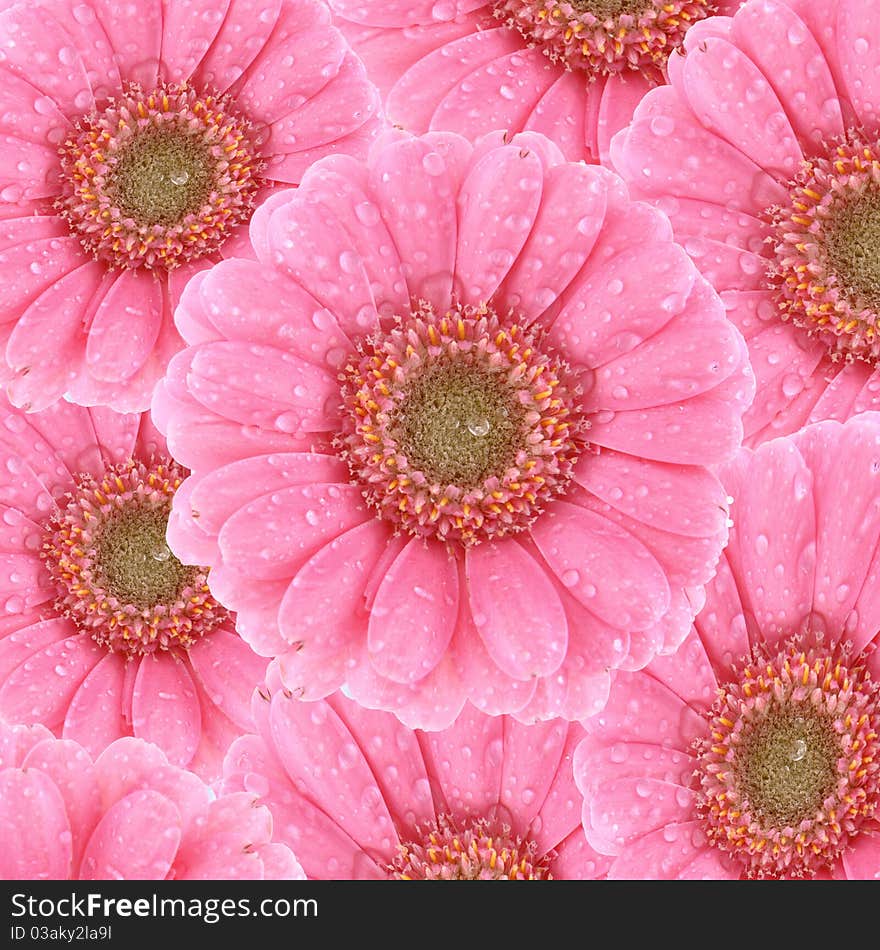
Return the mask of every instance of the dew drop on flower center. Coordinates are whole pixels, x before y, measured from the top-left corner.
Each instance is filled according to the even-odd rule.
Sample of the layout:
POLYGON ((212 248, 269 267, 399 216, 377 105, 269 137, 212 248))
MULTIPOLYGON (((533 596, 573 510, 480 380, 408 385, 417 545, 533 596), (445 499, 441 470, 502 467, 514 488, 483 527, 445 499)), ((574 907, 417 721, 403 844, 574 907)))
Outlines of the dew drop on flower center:
POLYGON ((442 314, 426 305, 365 341, 343 370, 343 429, 336 443, 369 504, 383 517, 411 534, 470 544, 526 529, 554 496, 564 493, 585 442, 586 421, 579 408, 577 381, 568 367, 554 353, 544 351, 540 334, 488 309, 460 306, 442 314))
POLYGON ((831 867, 866 823, 876 814, 880 796, 880 697, 878 687, 860 661, 851 657, 844 647, 823 648, 821 644, 808 648, 793 645, 774 655, 756 655, 743 668, 739 679, 723 686, 710 714, 709 737, 697 742, 700 810, 710 842, 740 858, 749 877, 804 877, 831 867))
POLYGON ((147 464, 133 460, 110 468, 99 478, 81 475, 65 506, 46 524, 41 556, 58 590, 54 608, 111 651, 128 655, 190 647, 226 618, 226 611, 209 595, 204 568, 182 564, 171 552, 165 539, 172 498, 186 473, 174 463, 160 458, 147 464))
POLYGON ((248 220, 254 205, 263 165, 258 134, 247 120, 236 111, 232 97, 199 93, 186 84, 162 84, 150 92, 130 83, 120 96, 78 121, 60 149, 62 193, 56 205, 87 251, 115 268, 174 268, 186 261, 217 252, 234 227, 248 220))

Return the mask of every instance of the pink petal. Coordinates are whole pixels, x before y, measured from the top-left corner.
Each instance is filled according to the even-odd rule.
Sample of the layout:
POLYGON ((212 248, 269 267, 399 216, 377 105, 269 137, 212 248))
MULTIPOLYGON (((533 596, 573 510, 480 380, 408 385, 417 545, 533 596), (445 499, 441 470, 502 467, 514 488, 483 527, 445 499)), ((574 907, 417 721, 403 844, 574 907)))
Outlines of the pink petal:
POLYGON ((833 422, 808 427, 798 439, 797 446, 819 489, 814 492, 816 552, 813 609, 824 617, 829 630, 836 632, 848 630, 847 621, 863 587, 869 566, 867 557, 852 556, 854 551, 875 551, 880 535, 880 512, 875 485, 880 473, 877 438, 870 416, 858 418, 844 428, 833 422), (822 490, 822 486, 833 486, 833 490, 822 490))
MULTIPOLYGON (((331 144, 362 128, 379 109, 378 94, 369 79, 362 63, 353 53, 346 52, 338 71, 322 89, 269 126, 269 138, 262 151, 267 155, 289 155, 331 144)), ((272 177, 274 159, 269 159, 268 177, 272 177)))
POLYGON ((741 336, 725 315, 720 300, 708 285, 700 281, 686 300, 671 302, 667 296, 660 307, 677 314, 655 335, 628 352, 606 363, 593 374, 594 386, 588 397, 590 404, 609 411, 631 410, 661 405, 712 390, 742 365, 741 336), (674 372, 661 372, 660 367, 674 367, 674 372))
POLYGON ((141 659, 134 685, 131 712, 132 729, 135 736, 158 745, 171 763, 185 767, 192 758, 199 743, 202 726, 197 690, 183 661, 173 654, 164 653, 158 657, 154 654, 146 655, 141 659))
POLYGON ((500 802, 507 806, 514 818, 513 830, 518 834, 525 834, 535 818, 541 811, 551 786, 556 779, 569 731, 569 722, 557 719, 550 722, 537 723, 529 726, 513 721, 507 723, 504 732, 504 750, 500 791, 500 802))
POLYGON ((236 630, 258 655, 269 657, 285 653, 290 645, 279 633, 277 623, 278 606, 289 584, 289 578, 273 581, 257 580, 221 564, 211 569, 209 576, 209 586, 215 599, 236 611, 236 630))
POLYGON ((66 116, 77 116, 88 112, 94 104, 82 56, 61 21, 34 6, 16 5, 6 7, 0 15, 0 33, 15 40, 4 44, 3 68, 29 82, 52 100, 66 116), (34 68, 36 64, 57 63, 55 68, 34 68))
POLYGON ((423 753, 429 774, 437 784, 438 807, 453 814, 486 817, 495 812, 500 801, 502 770, 504 759, 504 719, 486 716, 467 705, 451 727, 441 732, 424 733, 423 753))
POLYGON ((636 778, 612 779, 598 787, 589 798, 589 823, 587 827, 588 842, 599 852, 614 854, 626 853, 633 840, 674 823, 685 821, 695 815, 695 793, 684 786, 651 778, 636 778))
POLYGON ((367 641, 370 661, 381 675, 402 683, 413 683, 428 674, 437 664, 445 652, 451 637, 458 610, 458 576, 456 560, 439 544, 425 544, 422 538, 413 538, 390 566, 380 585, 371 609, 367 641))
POLYGON ((302 288, 278 272, 252 261, 233 259, 214 266, 198 283, 190 284, 175 315, 179 328, 191 342, 198 342, 182 323, 193 313, 196 320, 209 320, 215 339, 238 340, 278 347, 319 366, 337 368, 340 361, 355 348, 336 323, 335 318, 302 288))
POLYGON ((328 372, 295 356, 272 347, 221 341, 202 345, 194 354, 188 381, 191 393, 202 405, 239 424, 296 434, 325 430, 331 427, 337 407, 329 402, 335 397, 338 401, 338 383, 328 372))
POLYGON ((747 6, 733 21, 732 35, 738 45, 752 60, 771 84, 784 107, 790 121, 802 142, 816 148, 826 141, 843 134, 844 126, 833 78, 818 43, 800 17, 785 3, 768 0, 764 3, 747 6), (785 69, 779 69, 779 63, 785 63, 785 69))
POLYGON ((601 96, 597 122, 597 152, 604 166, 614 168, 610 158, 610 143, 616 133, 630 124, 636 108, 648 91, 654 87, 654 82, 637 72, 627 74, 613 74, 608 77, 602 89, 597 91, 601 96))
POLYGON ((562 583, 578 601, 603 620, 621 629, 643 629, 655 622, 669 607, 669 587, 664 573, 650 552, 634 537, 598 514, 567 502, 556 502, 533 526, 531 534, 543 556, 562 583))
POLYGON ((700 638, 692 631, 684 642, 674 653, 655 657, 645 672, 666 685, 685 702, 695 709, 706 712, 715 700, 718 683, 700 638))
POLYGON ((75 740, 95 757, 114 740, 131 732, 128 723, 130 711, 123 708, 123 691, 125 671, 125 664, 120 655, 112 653, 103 657, 85 678, 71 700, 64 719, 63 734, 66 739, 75 740))
MULTIPOLYGON (((308 192, 308 200, 333 215, 343 226, 351 245, 367 276, 376 310, 385 315, 404 313, 409 308, 411 295, 407 288, 399 251, 381 215, 381 205, 370 194, 385 170, 374 168, 369 171, 361 164, 346 156, 339 156, 322 163, 320 169, 309 175, 303 190, 308 192)), ((393 150, 382 150, 383 157, 393 150)), ((389 182, 381 182, 384 187, 389 187, 389 182)), ((401 197, 394 191, 396 202, 401 197)), ((342 361, 338 358, 334 368, 342 361)))
POLYGON ((505 674, 519 679, 552 674, 560 665, 565 655, 568 633, 566 617, 555 588, 541 565, 515 541, 488 542, 466 549, 466 568, 469 599, 473 619, 489 655, 505 674))
POLYGON ((367 516, 362 494, 358 486, 316 484, 287 488, 257 499, 242 507, 225 522, 218 539, 223 560, 243 570, 251 577, 270 580, 291 576, 313 553, 336 537, 365 520, 367 516), (260 530, 253 530, 259 524, 260 530))
POLYGON ((726 860, 722 852, 708 844, 702 829, 702 822, 693 820, 670 824, 653 832, 630 844, 614 863, 608 873, 608 880, 655 880, 684 879, 692 877, 720 880, 737 879, 740 872, 726 860))
MULTIPOLYGON (((455 252, 458 226, 454 198, 458 183, 442 152, 425 139, 412 139, 396 143, 378 154, 372 172, 370 184, 401 261, 404 275, 412 296, 430 299, 439 307, 448 307, 455 264, 455 252), (423 214, 423 207, 432 208, 431 214, 423 214)), ((464 143, 451 137, 446 140, 458 146, 460 151, 470 151, 464 143)))
POLYGON ((276 250, 277 268, 289 275, 335 316, 344 332, 352 338, 359 338, 374 325, 377 318, 374 302, 364 265, 352 246, 341 221, 329 212, 317 213, 298 192, 297 197, 274 212, 268 226, 270 243, 276 250))
POLYGON ((554 878, 558 880, 594 880, 605 877, 612 860, 601 855, 591 848, 584 835, 582 827, 578 826, 556 849, 557 855, 552 864, 551 868, 554 878))
POLYGON ((543 185, 543 170, 539 157, 530 151, 511 145, 494 150, 474 165, 462 185, 458 200, 459 226, 456 265, 455 286, 461 299, 475 303, 486 300, 493 294, 509 271, 526 241, 538 212, 543 185), (486 215, 486 208, 491 208, 493 213, 486 215))
POLYGON ((473 140, 491 129, 520 130, 557 75, 556 70, 548 67, 547 58, 539 48, 522 48, 490 60, 461 78, 458 83, 444 94, 431 118, 431 128, 453 131, 473 140))
POLYGON ((271 712, 271 730, 276 749, 285 769, 298 786, 362 847, 390 859, 392 853, 390 843, 396 836, 393 821, 367 762, 345 724, 327 702, 307 703, 285 701, 282 695, 273 697, 271 712))
MULTIPOLYGON (((460 39, 445 43, 440 41, 433 51, 422 57, 404 73, 388 94, 386 102, 387 114, 396 122, 417 132, 427 131, 438 104, 466 76, 494 60, 522 49, 521 42, 511 30, 501 28, 471 32, 460 39)), ((488 131, 492 126, 486 125, 482 131, 488 131)))
POLYGON ((162 19, 161 72, 166 82, 180 82, 189 78, 206 54, 223 23, 231 4, 231 0, 185 0, 162 6, 162 19))
POLYGON ((163 293, 159 278, 153 274, 145 276, 135 270, 123 270, 115 280, 98 307, 89 329, 86 347, 86 363, 91 373, 101 380, 117 382, 129 379, 144 365, 158 337, 163 312, 163 293))
POLYGON ((880 75, 877 68, 876 50, 872 48, 870 38, 876 35, 880 22, 876 5, 869 0, 840 0, 837 18, 836 40, 840 54, 840 62, 847 93, 863 127, 874 127, 880 119, 880 75))
MULTIPOLYGON (((772 645, 789 636, 811 610, 817 573, 816 541, 824 536, 817 521, 814 476, 793 443, 779 441, 763 445, 751 460, 742 460, 742 485, 733 514, 735 526, 728 557, 738 566, 740 586, 764 638, 772 645)), ((851 466, 855 460, 850 458, 846 465, 851 466)))
POLYGON ((0 834, 5 845, 0 852, 0 879, 9 880, 68 879, 71 875, 72 837, 63 797, 50 777, 37 770, 22 771, 9 769, 0 773, 0 834))
POLYGON ((590 440, 601 446, 659 461, 681 464, 704 464, 729 459, 741 444, 742 432, 740 414, 753 398, 754 383, 748 363, 714 389, 679 403, 631 412, 617 412, 608 420, 600 413, 593 417, 594 423, 590 431, 590 440), (688 424, 682 426, 683 418, 688 424))
POLYGON ((533 131, 545 135, 559 146, 568 161, 579 161, 585 158, 585 153, 594 154, 592 130, 585 121, 594 101, 600 94, 601 79, 587 85, 587 90, 575 71, 563 71, 552 83, 534 107, 523 125, 524 130, 533 131))
POLYGON ((115 61, 123 80, 138 82, 148 90, 156 87, 162 38, 163 4, 158 0, 146 0, 139 6, 137 17, 132 17, 128 9, 112 0, 95 0, 92 4, 111 44, 115 61))
POLYGON ((32 410, 43 409, 61 395, 67 386, 70 372, 76 369, 82 354, 82 320, 103 280, 104 268, 97 263, 90 261, 57 281, 31 304, 17 323, 7 346, 6 358, 11 367, 20 374, 27 370, 27 375, 18 378, 10 392, 11 401, 18 405, 28 402, 32 410))
POLYGON ((287 115, 321 90, 339 71, 346 52, 346 45, 340 33, 329 26, 330 15, 324 5, 296 0, 291 4, 282 5, 279 22, 246 72, 242 83, 237 89, 236 100, 242 110, 268 124, 287 115), (283 84, 277 81, 278 74, 286 76, 283 84), (296 68, 290 69, 290 59, 295 58, 296 68))
POLYGON ((107 653, 88 637, 77 633, 51 644, 22 662, 7 678, 0 689, 0 712, 12 721, 42 722, 51 728, 61 724, 73 696, 86 676, 107 653))
POLYGON ((194 82, 203 88, 212 87, 223 93, 238 79, 262 50, 278 21, 283 0, 234 0, 229 6, 226 16, 210 48, 199 64, 193 76, 194 82))
POLYGON ((337 456, 315 453, 280 453, 266 456, 262 455, 240 460, 207 473, 204 477, 193 479, 190 501, 193 511, 198 512, 198 527, 209 535, 219 533, 226 521, 237 511, 252 500, 292 486, 337 482, 343 485, 347 480, 347 468, 337 456))
POLYGON ((555 320, 547 341, 565 351, 572 362, 591 367, 599 366, 638 347, 668 324, 674 314, 683 309, 695 283, 696 275, 692 264, 682 249, 674 244, 656 244, 652 242, 632 246, 600 266, 592 267, 590 262, 570 287, 563 308, 555 320), (656 287, 663 287, 663 299, 657 300, 656 287))
POLYGON ((725 682, 730 678, 732 666, 738 663, 750 653, 751 646, 744 610, 749 609, 742 604, 740 589, 737 580, 739 569, 732 566, 730 557, 725 550, 719 560, 715 577, 706 589, 707 598, 705 607, 695 620, 695 626, 710 660, 721 682, 725 682))
POLYGON ((108 809, 115 803, 135 792, 146 790, 157 792, 174 804, 179 816, 174 823, 182 828, 184 838, 200 826, 209 803, 215 796, 211 790, 201 779, 175 765, 169 765, 166 756, 158 747, 138 738, 126 737, 113 742, 94 762, 104 808, 108 809))
MULTIPOLYGON (((0 130, 21 140, 37 144, 47 144, 66 132, 69 124, 67 119, 54 101, 44 94, 29 81, 11 71, 4 70, 3 85, 0 91, 0 130)), ((14 175, 13 166, 4 171, 11 179, 14 175)), ((57 151, 54 164, 58 165, 57 151)), ((56 219, 60 224, 62 219, 58 215, 56 219)), ((60 229, 58 234, 63 234, 64 230, 60 229)))
POLYGON ((101 805, 92 760, 88 754, 74 742, 52 740, 40 743, 30 750, 22 764, 24 771, 37 772, 50 778, 62 796, 70 830, 72 867, 78 869, 83 850, 92 831, 101 816, 101 805))
POLYGON ((606 175, 594 167, 565 165, 552 168, 546 174, 541 205, 532 231, 495 301, 503 307, 510 306, 528 322, 536 319, 553 304, 580 270, 590 253, 603 225, 608 183, 606 175))
POLYGON ((645 742, 687 752, 695 738, 703 736, 707 728, 705 719, 688 705, 668 687, 644 672, 617 674, 606 708, 601 714, 585 723, 588 732, 598 735, 603 743, 610 745, 616 742, 645 742))
POLYGON ((305 650, 313 644, 323 653, 335 653, 345 648, 361 629, 365 635, 369 617, 366 588, 376 566, 389 544, 390 534, 387 526, 376 518, 363 522, 319 549, 303 566, 292 581, 280 607, 278 620, 281 631, 292 642, 302 640, 305 650))
POLYGON ((7 619, 0 631, 0 683, 4 682, 9 675, 26 660, 52 644, 64 640, 77 630, 67 618, 41 619, 42 612, 35 610, 28 614, 20 615, 7 619), (11 631, 6 627, 10 620, 13 625, 11 631))
POLYGON ((804 157, 795 135, 778 99, 767 79, 750 59, 732 43, 717 38, 708 38, 697 47, 690 43, 679 89, 686 98, 697 119, 707 128, 725 139, 769 173, 783 180, 793 177, 804 157))
POLYGON ((756 164, 722 138, 703 126, 678 91, 667 85, 648 92, 636 110, 633 124, 622 135, 621 148, 613 153, 614 163, 636 187, 639 193, 698 198, 737 210, 760 210, 785 199, 785 190, 756 164), (717 168, 725 168, 724 176, 717 175, 717 168), (650 177, 643 173, 644 168, 650 168, 650 177))
POLYGON ((853 840, 851 849, 843 853, 843 865, 848 880, 875 880, 880 879, 880 833, 863 831, 853 840))
POLYGON ((13 136, 0 133, 0 152, 3 156, 4 167, 0 175, 0 185, 4 200, 12 196, 17 200, 30 200, 54 197, 58 192, 59 162, 54 150, 49 146, 28 141, 13 136))
POLYGON ((254 687, 264 679, 266 661, 255 654, 240 637, 231 632, 221 628, 202 638, 188 653, 191 664, 206 694, 214 705, 243 729, 251 728, 250 702, 254 687))
POLYGON ((166 877, 172 866, 181 837, 181 821, 179 813, 173 802, 158 792, 151 790, 139 790, 131 793, 113 804, 103 816, 93 832, 84 853, 79 877, 84 880, 161 880, 166 877))
POLYGON ((575 480, 598 498, 634 519, 664 530, 691 537, 709 537, 719 535, 725 528, 725 492, 717 478, 702 468, 678 466, 636 458, 611 451, 583 457, 576 468, 575 480))
POLYGON ((439 7, 431 0, 390 0, 386 3, 373 0, 333 0, 331 7, 342 19, 370 25, 394 28, 430 23, 440 23, 457 19, 463 15, 484 5, 485 0, 453 0, 447 6, 439 7))
POLYGON ((434 817, 434 806, 430 782, 421 750, 418 734, 402 725, 395 715, 363 708, 338 692, 329 702, 354 737, 380 787, 384 801, 400 832, 415 834, 417 825, 434 817))

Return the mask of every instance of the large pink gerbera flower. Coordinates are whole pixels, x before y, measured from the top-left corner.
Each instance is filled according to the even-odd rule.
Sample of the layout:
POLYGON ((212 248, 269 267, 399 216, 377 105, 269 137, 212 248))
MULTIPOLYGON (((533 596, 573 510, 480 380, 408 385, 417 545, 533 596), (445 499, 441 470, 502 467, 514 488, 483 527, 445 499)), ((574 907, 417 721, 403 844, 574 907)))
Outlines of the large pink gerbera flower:
POLYGON ((877 593, 880 574, 880 415, 871 412, 847 423, 825 422, 743 453, 725 469, 725 485, 734 497, 731 538, 694 629, 676 655, 656 659, 642 672, 617 676, 605 711, 586 725, 590 735, 576 751, 575 776, 584 796, 584 822, 589 842, 601 853, 617 856, 610 877, 877 877, 880 872, 880 601, 877 593))
POLYGON ((260 734, 241 737, 231 746, 224 765, 224 787, 230 794, 244 790, 273 813, 276 840, 291 845, 310 879, 590 879, 602 876, 610 861, 588 847, 580 820, 581 800, 572 775, 572 751, 584 732, 580 725, 559 720, 527 726, 506 717, 489 717, 470 708, 443 732, 423 733, 406 728, 390 713, 366 710, 339 694, 313 704, 299 701, 274 682, 254 695, 254 718, 260 734))
POLYGON ((211 565, 210 589, 238 615, 239 630, 260 654, 279 657, 287 686, 313 700, 347 683, 353 697, 367 706, 395 710, 413 727, 438 728, 451 723, 467 698, 490 713, 513 712, 525 718, 584 717, 604 703, 609 668, 643 666, 656 652, 674 649, 685 635, 726 535, 725 493, 705 467, 735 451, 752 384, 741 339, 657 211, 629 201, 619 179, 600 168, 564 163, 558 149, 540 135, 488 136, 474 148, 455 134, 386 142, 365 165, 343 156, 317 163, 295 195, 274 199, 255 216, 251 232, 258 261, 226 261, 190 282, 175 319, 191 346, 173 360, 153 407, 176 458, 194 470, 175 501, 168 542, 183 561, 211 565))
POLYGON ((235 633, 233 620, 208 592, 204 568, 183 566, 164 543, 172 495, 187 473, 168 458, 164 441, 146 415, 121 415, 108 410, 79 408, 62 401, 41 412, 26 415, 2 400, 0 404, 0 639, 0 715, 14 722, 39 722, 86 747, 94 756, 117 737, 133 734, 158 744, 173 763, 215 775, 230 740, 251 727, 249 701, 253 687, 263 679, 266 664, 235 633))
POLYGON ((677 237, 725 301, 730 316, 746 337, 757 380, 757 397, 743 424, 752 441, 797 430, 807 420, 837 419, 878 405, 880 344, 880 264, 876 249, 880 240, 880 85, 872 36, 880 25, 880 7, 862 0, 752 0, 732 18, 713 18, 696 25, 684 41, 684 54, 670 58, 670 86, 652 91, 637 109, 632 126, 615 139, 612 159, 638 195, 650 199, 669 214, 677 237))
POLYGON ((473 139, 497 128, 538 131, 551 137, 569 160, 605 161, 611 136, 631 119, 633 109, 646 91, 665 79, 667 58, 679 47, 689 27, 713 13, 733 13, 740 0, 457 0, 415 0, 390 4, 385 0, 329 0, 336 22, 366 64, 369 76, 385 94, 388 117, 413 133, 447 129, 473 139))
POLYGON ((42 726, 13 726, 0 722, 0 875, 5 880, 72 879, 202 880, 233 879, 303 879, 303 871, 286 845, 272 842, 272 817, 266 808, 255 806, 249 794, 215 795, 205 783, 191 773, 169 764, 157 747, 133 738, 118 739, 96 758, 75 742, 55 738, 42 726))
POLYGON ((0 271, 4 289, 0 313, 0 380, 16 405, 40 409, 64 394, 83 405, 104 404, 123 411, 143 411, 171 355, 182 346, 170 316, 188 276, 241 248, 240 229, 259 199, 278 183, 296 183, 311 160, 331 151, 358 151, 370 137, 377 99, 361 65, 329 21, 327 9, 315 0, 146 0, 134 6, 105 0, 39 0, 7 6, 0 14, 0 103, 0 271))

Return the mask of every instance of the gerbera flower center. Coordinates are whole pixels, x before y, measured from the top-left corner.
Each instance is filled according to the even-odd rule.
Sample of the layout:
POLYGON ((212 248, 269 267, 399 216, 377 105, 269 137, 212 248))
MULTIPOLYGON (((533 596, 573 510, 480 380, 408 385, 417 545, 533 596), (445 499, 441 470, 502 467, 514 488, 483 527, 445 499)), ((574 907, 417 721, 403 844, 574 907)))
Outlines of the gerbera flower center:
POLYGON ((530 46, 540 47, 551 60, 561 63, 565 68, 587 72, 590 82, 598 76, 634 70, 660 81, 669 55, 682 44, 686 30, 695 22, 715 12, 714 4, 708 0, 574 0, 499 0, 494 9, 494 15, 521 34, 530 46))
POLYGON ((116 267, 176 267, 185 261, 216 252, 234 227, 250 218, 263 165, 259 153, 259 139, 249 122, 235 112, 230 96, 201 95, 186 84, 163 85, 147 94, 134 84, 106 106, 79 120, 60 150, 62 170, 62 194, 58 201, 59 209, 88 252, 116 267))
POLYGON ((391 422, 390 430, 397 435, 400 448, 410 462, 435 481, 473 487, 512 464, 522 443, 524 409, 515 399, 515 390, 508 383, 503 369, 441 360, 433 364, 415 379, 391 422))
POLYGON ((47 569, 58 587, 56 609, 70 618, 99 643, 118 653, 141 654, 176 647, 188 648, 225 618, 225 611, 209 596, 205 568, 183 565, 169 550, 165 538, 173 494, 186 474, 173 463, 164 460, 147 465, 134 461, 109 468, 100 480, 90 476, 80 477, 66 504, 47 525, 42 552, 47 569))
POLYGON ((858 660, 852 661, 843 647, 824 652, 819 646, 806 650, 787 649, 771 657, 755 656, 743 669, 740 680, 722 687, 711 714, 710 739, 698 741, 700 808, 711 842, 741 858, 749 877, 807 877, 831 866, 877 809, 880 796, 877 755, 880 750, 880 704, 877 685, 858 660))
POLYGON ((508 827, 500 826, 496 828, 489 821, 468 819, 457 823, 451 816, 443 815, 422 830, 422 837, 417 841, 398 844, 397 856, 388 867, 389 877, 398 880, 548 880, 552 878, 549 867, 550 856, 539 854, 535 843, 514 835, 508 827))
POLYGON ((549 500, 566 490, 576 461, 585 444, 581 433, 588 427, 578 408, 577 387, 567 366, 544 348, 538 334, 485 308, 459 307, 441 315, 425 305, 365 342, 342 373, 344 414, 338 445, 367 500, 381 515, 410 533, 470 544, 527 528, 549 500))
POLYGON ((880 242, 880 142, 849 135, 823 155, 807 161, 791 185, 788 203, 768 211, 775 256, 770 275, 783 319, 790 319, 827 345, 833 359, 862 360, 877 365, 880 360, 880 242))

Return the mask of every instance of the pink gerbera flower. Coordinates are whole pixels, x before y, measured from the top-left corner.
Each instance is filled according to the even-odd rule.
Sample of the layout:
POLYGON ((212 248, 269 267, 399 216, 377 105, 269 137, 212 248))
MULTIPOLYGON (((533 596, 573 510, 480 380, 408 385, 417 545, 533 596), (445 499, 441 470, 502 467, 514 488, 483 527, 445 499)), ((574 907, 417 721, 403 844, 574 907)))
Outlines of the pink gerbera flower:
POLYGON ((8 5, 0 14, 0 155, 0 270, 5 288, 0 313, 0 380, 16 405, 40 410, 63 394, 83 405, 105 404, 125 412, 145 410, 156 381, 182 343, 170 316, 188 276, 242 249, 241 228, 260 199, 279 183, 296 183, 311 160, 331 151, 360 151, 372 133, 377 98, 361 67, 318 0, 193 0, 145 0, 135 7, 106 0, 42 0, 8 5))
POLYGON ((580 725, 559 720, 528 726, 505 717, 489 717, 470 708, 442 732, 424 733, 410 730, 389 713, 367 710, 339 694, 313 704, 298 701, 277 682, 254 694, 254 718, 260 734, 245 736, 233 742, 223 767, 227 792, 247 791, 273 814, 276 839, 292 846, 310 879, 497 880, 592 879, 603 875, 609 861, 592 850, 586 842, 580 820, 581 801, 572 775, 572 751, 584 732, 580 725))
POLYGON ((740 413, 751 397, 751 379, 739 336, 683 251, 671 241, 664 216, 629 200, 618 178, 599 168, 567 163, 543 136, 493 134, 473 147, 454 134, 385 142, 366 166, 343 156, 317 163, 296 194, 263 205, 250 230, 258 260, 225 262, 190 283, 175 317, 191 347, 174 359, 153 404, 174 456, 194 471, 175 500, 168 541, 183 562, 208 564, 213 595, 238 613, 239 630, 259 653, 280 658, 282 678, 299 695, 318 699, 345 684, 364 706, 396 710, 414 728, 449 726, 467 698, 486 711, 537 719, 588 716, 604 703, 610 668, 643 666, 656 652, 674 649, 685 635, 726 535, 725 493, 705 466, 728 456, 740 443, 740 413))
POLYGON ((872 36, 880 25, 880 7, 860 0, 751 0, 732 17, 711 18, 695 26, 684 41, 683 55, 670 58, 670 86, 652 91, 637 109, 631 127, 614 140, 613 161, 640 197, 646 197, 670 214, 676 236, 723 298, 729 314, 746 338, 757 380, 757 396, 743 423, 752 442, 795 431, 808 420, 837 419, 877 406, 880 389, 880 266, 876 252, 880 235, 880 85, 872 36))
POLYGON ((336 22, 366 64, 368 73, 384 93, 389 118, 413 133, 447 129, 474 139, 496 128, 538 131, 551 137, 569 160, 607 161, 610 137, 629 122, 633 109, 645 92, 665 79, 667 58, 680 46, 689 27, 713 13, 733 13, 740 0, 428 0, 388 4, 387 0, 329 0, 336 22))
POLYGON ((725 485, 734 497, 731 538, 694 629, 676 655, 656 659, 642 672, 618 675, 605 711, 586 725, 590 735, 577 749, 574 772, 584 798, 584 822, 589 842, 601 853, 616 856, 610 877, 807 877, 876 878, 880 871, 880 664, 878 655, 880 550, 880 414, 868 413, 846 423, 824 422, 742 454, 725 469, 725 485))
POLYGON ((43 726, 12 726, 0 721, 0 831, 4 845, 0 853, 0 878, 8 880, 70 879, 77 880, 118 879, 154 880, 303 879, 303 871, 286 845, 272 842, 272 818, 267 809, 256 805, 248 794, 215 795, 205 783, 191 773, 169 764, 158 748, 143 741, 129 738, 117 740, 96 758, 75 742, 55 738, 43 726))
POLYGON ((27 414, 0 402, 0 519, 3 567, 0 589, 0 714, 13 722, 40 723, 85 746, 93 756, 118 737, 132 734, 158 744, 173 763, 215 775, 230 740, 251 727, 249 702, 253 687, 264 678, 265 665, 235 633, 233 620, 208 592, 205 568, 182 565, 164 543, 172 496, 187 472, 168 458, 167 448, 146 415, 120 415, 109 410, 80 408, 62 401, 39 413, 27 414))

